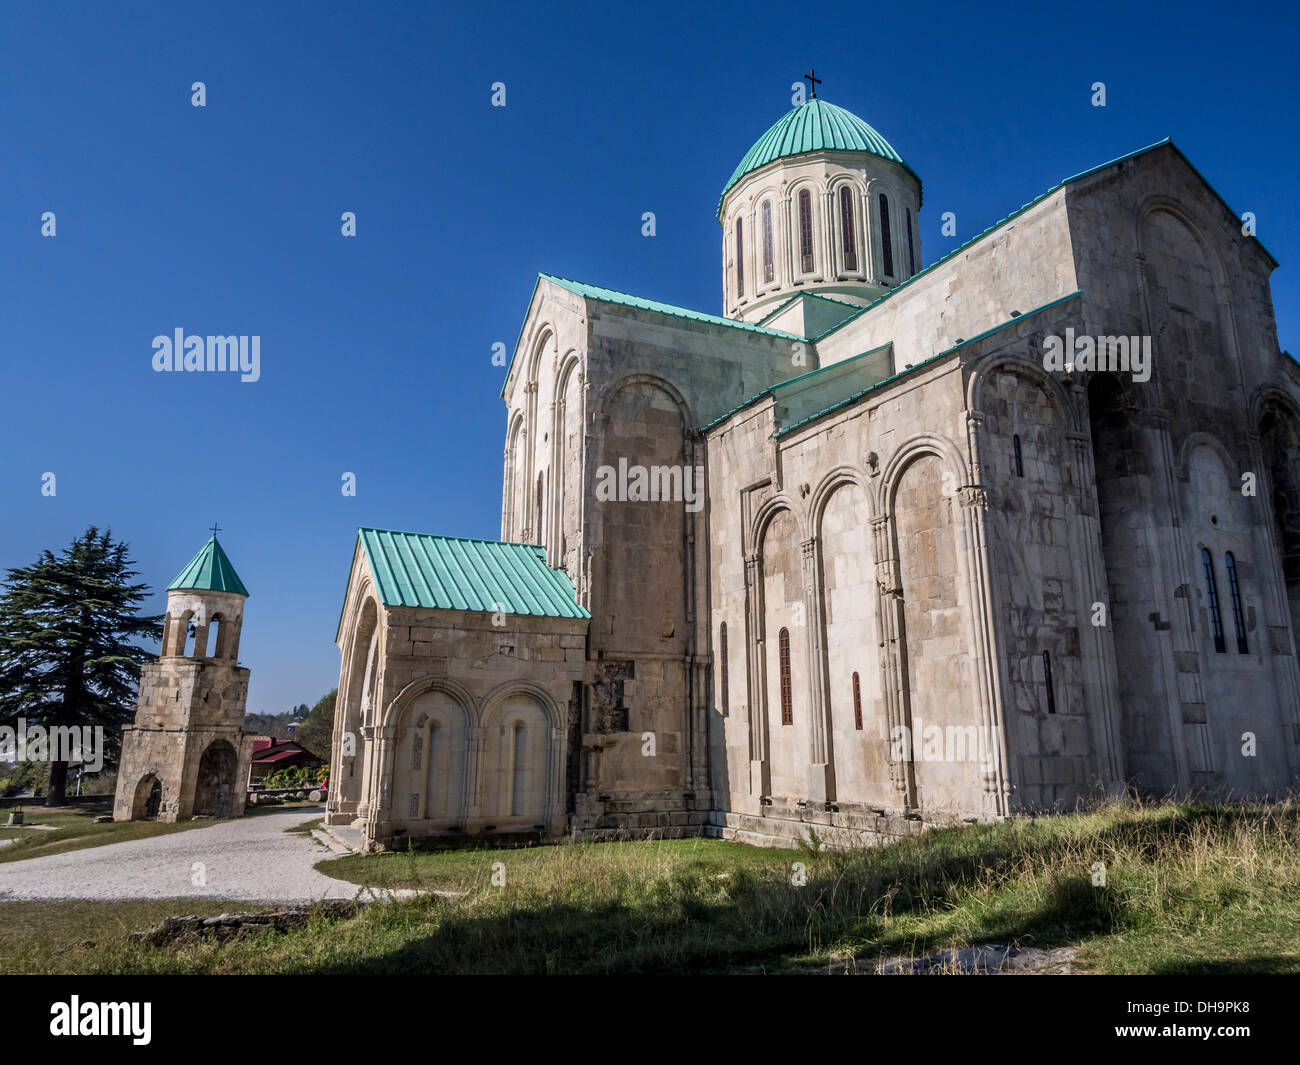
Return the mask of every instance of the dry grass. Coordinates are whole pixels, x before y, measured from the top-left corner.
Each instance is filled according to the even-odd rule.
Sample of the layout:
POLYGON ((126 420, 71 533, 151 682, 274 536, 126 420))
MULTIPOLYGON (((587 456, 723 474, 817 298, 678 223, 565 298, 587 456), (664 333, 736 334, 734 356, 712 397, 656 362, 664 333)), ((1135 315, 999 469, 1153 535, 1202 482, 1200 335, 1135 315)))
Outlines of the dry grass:
MULTIPOLYGON (((62 958, 84 972, 328 972, 586 973, 753 971, 870 971, 877 959, 990 942, 1079 947, 1078 966, 1098 972, 1300 972, 1300 810, 1294 805, 1215 807, 1173 802, 1150 806, 1114 802, 1087 813, 944 830, 876 849, 856 852, 776 851, 705 840, 560 845, 523 850, 398 854, 324 861, 321 871, 373 886, 425 888, 421 897, 369 908, 353 919, 319 919, 303 931, 231 943, 149 948, 117 938, 62 958), (1093 884, 1095 863, 1105 866, 1105 884, 1093 884), (806 866, 806 883, 796 884, 795 862, 806 866)), ((49 971, 52 955, 13 954, 0 945, 0 970, 49 971)))

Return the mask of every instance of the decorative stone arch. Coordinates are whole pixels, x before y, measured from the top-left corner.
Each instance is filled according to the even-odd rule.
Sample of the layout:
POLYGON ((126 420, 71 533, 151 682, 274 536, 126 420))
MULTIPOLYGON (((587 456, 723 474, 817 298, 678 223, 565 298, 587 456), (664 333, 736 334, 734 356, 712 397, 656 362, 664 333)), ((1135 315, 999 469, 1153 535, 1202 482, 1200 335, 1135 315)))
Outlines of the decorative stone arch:
POLYGON ((968 485, 965 461, 958 447, 948 438, 935 434, 919 434, 908 439, 897 448, 884 467, 877 492, 876 514, 881 517, 893 517, 895 496, 901 476, 914 460, 928 454, 937 455, 954 477, 954 489, 959 489, 968 485))
POLYGON ((780 511, 789 511, 795 522, 798 537, 801 541, 808 539, 808 523, 803 508, 790 496, 783 491, 766 500, 759 506, 752 521, 749 539, 749 549, 761 555, 764 537, 771 522, 780 511))
POLYGON ((562 715, 549 691, 530 682, 508 681, 497 687, 483 700, 479 732, 481 736, 474 786, 481 815, 497 829, 532 829, 538 824, 555 831, 561 818, 561 795, 564 734, 561 725, 562 715), (542 713, 540 734, 530 739, 522 719, 513 722, 507 719, 509 701, 521 695, 542 713))
MULTIPOLYGON (((832 695, 835 684, 830 657, 832 638, 840 630, 831 623, 833 612, 831 581, 828 575, 828 561, 833 574, 835 553, 827 560, 827 536, 824 525, 828 509, 842 489, 857 489, 864 513, 855 516, 853 526, 862 537, 865 558, 875 559, 871 530, 874 519, 874 494, 864 473, 856 465, 842 464, 827 471, 809 497, 808 526, 811 537, 812 570, 805 572, 805 585, 811 581, 808 609, 807 642, 810 689, 809 694, 813 717, 809 758, 811 771, 821 775, 827 800, 843 798, 841 775, 848 779, 853 775, 845 754, 837 754, 835 737, 836 703, 832 695)), ((879 612, 876 608, 870 622, 879 638, 879 612)), ((836 648, 848 646, 843 639, 837 639, 836 648)), ((874 588, 874 579, 868 577, 868 587, 874 588)))
POLYGON ((1179 481, 1186 482, 1190 479, 1189 463, 1193 451, 1199 447, 1206 446, 1216 453, 1222 462, 1230 487, 1232 482, 1233 471, 1238 469, 1240 464, 1231 454, 1226 446, 1216 435, 1201 430, 1187 434, 1179 449, 1176 468, 1176 476, 1179 481))
POLYGON ((606 384, 601 390, 598 396, 596 410, 604 413, 612 399, 625 389, 636 384, 647 384, 662 390, 677 404, 683 421, 685 433, 689 433, 691 427, 697 424, 690 402, 677 387, 666 379, 654 374, 639 372, 625 375, 606 384))
POLYGON ((853 274, 866 278, 872 258, 869 249, 866 184, 861 174, 846 171, 830 175, 825 183, 827 200, 831 214, 829 230, 833 238, 832 273, 836 276, 853 274), (841 204, 842 188, 850 188, 854 214, 853 223, 857 264, 851 271, 844 262, 842 209, 841 204))
POLYGON ((1135 243, 1139 256, 1144 255, 1143 240, 1144 228, 1150 215, 1163 211, 1173 216, 1187 228, 1199 245, 1209 267, 1216 287, 1216 296, 1222 296, 1227 280, 1227 273, 1218 254, 1200 222, 1194 218, 1182 202, 1166 195, 1157 193, 1149 196, 1140 202, 1135 212, 1135 243))
POLYGON ((1256 388, 1249 399, 1251 426, 1257 430, 1270 407, 1277 407, 1279 412, 1290 418, 1295 425, 1300 429, 1300 401, 1274 384, 1266 384, 1256 388))
MULTIPOLYGON (((1164 213, 1174 218, 1186 228, 1199 248, 1211 279, 1220 337, 1235 368, 1238 387, 1245 389, 1237 332, 1236 320, 1226 267, 1213 242, 1209 238, 1203 225, 1179 200, 1157 193, 1143 199, 1135 211, 1134 243, 1139 269, 1140 293, 1148 329, 1154 327, 1150 290, 1146 279, 1144 238, 1145 228, 1154 214, 1164 213)), ((1153 378, 1157 400, 1163 395, 1157 378, 1153 378)))
POLYGON ((562 711, 549 691, 540 685, 525 681, 511 680, 502 683, 490 691, 481 701, 478 723, 481 727, 489 727, 496 723, 496 719, 500 714, 502 705, 506 699, 515 694, 527 694, 537 699, 548 716, 550 727, 558 731, 562 728, 563 716, 562 711))
POLYGON ((477 719, 475 700, 464 687, 447 677, 425 676, 406 685, 384 708, 381 731, 388 738, 388 756, 381 771, 393 781, 393 820, 409 822, 413 834, 464 828, 474 781, 473 737, 477 719), (450 706, 432 710, 418 706, 421 698, 430 695, 445 695, 450 706))
POLYGON ((910 203, 910 199, 894 177, 885 173, 872 173, 866 178, 863 205, 867 244, 870 254, 871 271, 868 280, 875 282, 884 280, 883 265, 883 240, 879 217, 879 195, 885 194, 889 203, 893 273, 889 276, 895 284, 900 283, 906 272, 904 263, 900 261, 900 247, 897 239, 898 221, 906 199, 910 203))
POLYGON ((978 414, 983 411, 983 394, 986 383, 999 371, 1015 373, 1036 385, 1056 406, 1061 415, 1064 429, 1074 432, 1080 431, 1084 415, 1058 379, 1043 369, 1042 365, 1022 353, 1012 352, 998 352, 984 357, 976 363, 967 382, 966 403, 967 409, 978 414))
MULTIPOLYGON (((573 348, 562 359, 557 377, 551 434, 551 476, 550 527, 544 540, 548 548, 548 561, 552 566, 563 567, 566 546, 564 532, 564 511, 566 499, 573 491, 581 491, 581 474, 577 479, 579 483, 571 485, 567 470, 568 460, 566 429, 572 415, 568 408, 568 394, 571 384, 576 380, 578 385, 576 419, 580 439, 586 439, 582 428, 586 425, 585 395, 581 358, 573 348)), ((585 448, 580 445, 576 466, 579 471, 584 467, 585 448)), ((579 509, 583 508, 580 495, 579 509)))
POLYGON ((534 337, 529 344, 529 355, 525 364, 525 370, 524 381, 534 384, 538 381, 543 356, 549 343, 555 340, 556 335, 554 327, 550 322, 544 322, 537 325, 534 337))
POLYGON ((790 283, 805 277, 821 275, 825 279, 833 276, 831 249, 825 247, 827 230, 825 211, 826 182, 824 178, 817 175, 805 175, 791 179, 784 193, 789 215, 788 249, 791 268, 790 283), (809 192, 810 222, 813 245, 813 259, 811 271, 804 271, 802 267, 800 243, 801 231, 799 215, 799 196, 804 189, 809 192))
POLYGON ((378 665, 378 647, 383 609, 373 583, 367 578, 359 582, 349 595, 344 616, 349 622, 342 650, 343 666, 340 677, 333 746, 338 762, 333 767, 330 792, 331 811, 355 812, 364 790, 364 766, 369 747, 364 738, 363 704, 366 694, 367 666, 373 671, 378 665), (352 755, 345 752, 344 737, 350 732, 354 746, 352 755))
POLYGON ((504 461, 502 508, 502 538, 508 541, 515 541, 521 537, 522 530, 520 490, 520 475, 525 469, 528 439, 528 417, 522 409, 516 409, 508 420, 504 461))
POLYGON ((825 508, 836 490, 847 484, 855 484, 862 489, 867 503, 868 512, 864 517, 864 521, 872 521, 876 516, 875 506, 876 500, 872 492, 869 479, 857 465, 840 464, 827 471, 809 497, 810 501, 808 508, 808 526, 814 536, 819 535, 825 508))
POLYGON ((437 675, 426 675, 407 684, 392 698, 384 709, 381 721, 383 727, 399 726, 404 714, 418 697, 432 691, 444 691, 463 707, 467 715, 466 725, 470 727, 480 725, 481 717, 479 704, 465 687, 449 677, 437 675))
POLYGON ((1290 617, 1293 646, 1300 641, 1300 408, 1293 397, 1273 386, 1265 386, 1251 397, 1251 440, 1254 464, 1258 471, 1257 497, 1261 497, 1268 515, 1266 526, 1269 552, 1276 567, 1273 571, 1276 575, 1269 583, 1278 592, 1278 609, 1290 617))

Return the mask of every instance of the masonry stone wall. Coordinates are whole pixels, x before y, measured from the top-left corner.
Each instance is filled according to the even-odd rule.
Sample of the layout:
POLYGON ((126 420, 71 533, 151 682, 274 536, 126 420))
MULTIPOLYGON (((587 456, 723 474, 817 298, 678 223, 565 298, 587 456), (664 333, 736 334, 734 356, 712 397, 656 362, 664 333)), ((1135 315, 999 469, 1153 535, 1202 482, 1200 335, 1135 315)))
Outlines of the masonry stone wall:
POLYGON ((378 601, 364 553, 357 553, 339 636, 344 658, 335 717, 334 760, 326 822, 361 827, 368 847, 444 846, 470 839, 513 840, 554 837, 565 832, 570 745, 580 741, 569 725, 585 672, 587 620, 386 606, 378 601))
POLYGON ((232 593, 184 591, 169 592, 162 657, 142 666, 134 722, 124 727, 114 810, 114 820, 136 820, 148 817, 171 822, 187 820, 194 816, 239 817, 244 810, 254 737, 242 731, 250 672, 237 664, 244 597, 232 593), (194 621, 197 634, 186 641, 189 622, 194 621), (156 810, 149 803, 157 783, 156 810))

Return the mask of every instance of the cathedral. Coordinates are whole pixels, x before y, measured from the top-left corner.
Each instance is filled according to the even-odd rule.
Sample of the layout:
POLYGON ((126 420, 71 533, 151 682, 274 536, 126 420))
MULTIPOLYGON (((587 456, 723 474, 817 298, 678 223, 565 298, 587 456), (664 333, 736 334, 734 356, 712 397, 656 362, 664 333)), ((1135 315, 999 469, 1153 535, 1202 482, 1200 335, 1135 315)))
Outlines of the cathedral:
POLYGON ((782 116, 742 157, 720 195, 722 315, 714 315, 547 274, 538 277, 502 390, 507 415, 500 542, 363 527, 357 536, 336 638, 342 654, 328 823, 359 828, 369 849, 617 835, 708 836, 786 847, 812 830, 833 847, 883 841, 934 826, 1061 809, 1127 788, 1149 795, 1275 796, 1300 782, 1300 366, 1279 348, 1268 277, 1278 263, 1169 139, 1070 177, 937 261, 923 263, 921 179, 887 140, 858 116, 814 95, 782 116))

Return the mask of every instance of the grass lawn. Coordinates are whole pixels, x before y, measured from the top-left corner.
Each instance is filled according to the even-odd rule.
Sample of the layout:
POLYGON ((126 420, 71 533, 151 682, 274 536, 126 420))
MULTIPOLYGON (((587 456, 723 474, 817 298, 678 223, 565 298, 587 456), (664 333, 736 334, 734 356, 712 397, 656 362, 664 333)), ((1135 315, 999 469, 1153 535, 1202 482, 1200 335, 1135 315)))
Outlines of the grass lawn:
MULTIPOLYGON (((303 930, 227 942, 145 947, 116 934, 93 936, 95 947, 78 946, 83 931, 69 931, 61 948, 0 944, 0 971, 204 973, 548 973, 869 972, 877 958, 992 942, 1078 949, 1074 968, 1108 973, 1300 973, 1300 808, 1290 804, 1265 808, 1111 804, 1089 813, 941 830, 875 849, 850 852, 782 851, 704 840, 559 845, 519 849, 352 856, 321 862, 319 870, 361 885, 426 889, 420 897, 368 907, 352 919, 318 918, 303 930), (1095 863, 1104 864, 1105 884, 1093 884, 1095 863)), ((42 907, 81 907, 84 922, 120 929, 147 926, 124 904, 0 903, 0 921, 8 927, 39 919, 42 907)), ((170 913, 202 912, 183 902, 170 904, 170 913)))

